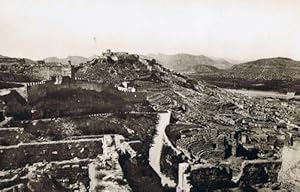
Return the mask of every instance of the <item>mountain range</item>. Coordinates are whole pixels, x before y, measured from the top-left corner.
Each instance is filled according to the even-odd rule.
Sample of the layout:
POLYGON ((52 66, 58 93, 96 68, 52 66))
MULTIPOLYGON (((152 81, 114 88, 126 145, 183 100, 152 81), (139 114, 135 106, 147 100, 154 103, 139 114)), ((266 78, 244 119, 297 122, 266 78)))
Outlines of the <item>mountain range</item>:
POLYGON ((46 62, 50 62, 61 63, 65 65, 68 64, 68 63, 70 60, 72 64, 77 66, 78 65, 81 63, 83 63, 87 62, 90 58, 83 57, 81 56, 69 56, 65 58, 51 57, 49 57, 42 59, 46 62))
MULTIPOLYGON (((155 59, 165 67, 173 70, 177 72, 186 73, 195 73, 200 72, 204 70, 208 72, 214 72, 219 70, 217 69, 225 69, 230 67, 239 62, 233 60, 227 59, 215 58, 202 55, 194 55, 181 53, 179 54, 170 55, 162 54, 150 54, 146 55, 146 57, 155 59)), ((73 65, 79 65, 80 63, 84 63, 91 59, 97 56, 93 56, 88 58, 80 56, 69 56, 65 58, 49 57, 42 59, 47 62, 58 62, 64 64, 68 64, 68 61, 71 61, 73 65)))
MULTIPOLYGON (((227 77, 250 80, 296 80, 300 79, 300 62, 289 58, 280 57, 259 59, 257 60, 238 64, 238 61, 234 61, 234 60, 209 57, 202 55, 194 55, 181 53, 173 55, 159 54, 149 54, 145 56, 148 58, 152 58, 154 59, 163 66, 177 72, 191 74, 207 75, 227 77)), ((85 63, 93 58, 98 57, 94 55, 90 57, 76 56, 69 56, 65 58, 51 57, 44 58, 43 60, 47 62, 58 62, 64 64, 68 64, 68 60, 74 65, 78 65, 81 63, 85 63)), ((28 63, 33 63, 34 61, 27 59, 28 63)), ((2 58, 7 56, 0 55, 2 58)))
POLYGON ((210 57, 203 55, 194 55, 182 53, 178 53, 180 54, 169 55, 163 54, 148 54, 147 56, 155 59, 165 67, 166 67, 175 71, 185 73, 196 73, 200 72, 204 67, 207 71, 208 69, 213 72, 218 69, 225 69, 229 68, 238 63, 237 61, 223 59, 221 58, 216 58, 210 57), (215 67, 209 69, 208 66, 210 66, 215 67))

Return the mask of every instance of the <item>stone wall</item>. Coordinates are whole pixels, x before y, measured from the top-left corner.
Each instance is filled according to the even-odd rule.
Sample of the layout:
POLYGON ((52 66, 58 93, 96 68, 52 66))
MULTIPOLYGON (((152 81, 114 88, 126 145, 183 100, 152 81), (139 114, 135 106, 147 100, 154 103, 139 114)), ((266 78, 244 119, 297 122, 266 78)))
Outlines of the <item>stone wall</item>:
MULTIPOLYGON (((83 184, 86 189, 89 185, 88 168, 88 164, 93 160, 87 159, 79 159, 75 160, 74 159, 70 160, 57 162, 45 163, 42 162, 36 163, 29 167, 20 168, 20 169, 4 171, 0 176, 0 191, 13 191, 14 188, 18 191, 27 191, 28 184, 30 185, 31 180, 28 178, 39 178, 46 175, 54 181, 62 185, 61 187, 70 188, 70 186, 77 187, 74 185, 83 184)), ((43 185, 39 182, 39 186, 43 185)))
POLYGON ((216 166, 210 165, 212 166, 206 165, 193 165, 191 169, 191 173, 190 177, 191 179, 191 183, 193 187, 192 191, 196 191, 207 190, 207 189, 211 190, 218 189, 226 187, 230 187, 232 185, 231 178, 231 171, 225 167, 220 166, 216 166))
POLYGON ((59 91, 63 89, 80 89, 91 90, 95 91, 100 92, 104 89, 104 85, 96 82, 82 81, 77 81, 70 79, 68 80, 62 80, 64 81, 60 84, 54 84, 54 82, 52 81, 48 81, 43 84, 39 84, 31 86, 28 85, 27 88, 28 96, 28 100, 29 102, 33 102, 34 100, 47 95, 49 93, 59 91))
POLYGON ((274 183, 278 181, 278 174, 281 167, 281 160, 253 160, 251 161, 244 161, 242 165, 242 169, 239 181, 241 186, 242 185, 244 186, 249 185, 262 184, 267 183, 269 182, 274 183))
POLYGON ((65 76, 74 77, 74 67, 70 65, 36 65, 34 66, 29 67, 31 68, 26 69, 26 74, 27 74, 37 79, 44 80, 49 80, 53 77, 58 76, 65 76))
POLYGON ((293 146, 285 146, 283 147, 282 156, 282 163, 281 170, 280 170, 278 178, 280 182, 281 182, 289 188, 294 191, 300 191, 300 143, 298 140, 296 143, 295 141, 293 146))
POLYGON ((13 169, 23 167, 27 164, 32 164, 36 162, 48 161, 46 162, 55 161, 69 160, 76 157, 80 159, 89 158, 95 158, 98 154, 102 154, 102 138, 97 139, 88 139, 74 140, 58 141, 35 143, 23 143, 18 145, 5 147, 0 147, 0 170, 7 169, 13 169))
POLYGON ((203 165, 201 164, 197 165, 193 165, 191 169, 191 183, 193 186, 193 191, 199 191, 208 189, 210 190, 226 188, 230 188, 239 186, 241 187, 252 186, 257 184, 274 183, 278 182, 278 173, 280 169, 281 165, 281 160, 247 160, 242 163, 241 170, 240 174, 236 177, 232 177, 232 169, 227 164, 221 165, 203 165))

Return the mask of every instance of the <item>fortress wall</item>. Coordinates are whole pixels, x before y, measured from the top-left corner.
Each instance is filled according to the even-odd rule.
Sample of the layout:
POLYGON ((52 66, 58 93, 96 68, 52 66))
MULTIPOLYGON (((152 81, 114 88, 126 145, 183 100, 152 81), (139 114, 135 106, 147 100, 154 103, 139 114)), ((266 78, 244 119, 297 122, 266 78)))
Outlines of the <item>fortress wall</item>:
POLYGON ((27 164, 32 164, 37 162, 48 161, 46 162, 55 161, 59 161, 68 160, 72 159, 76 157, 80 159, 91 158, 95 158, 99 154, 103 154, 102 143, 102 138, 98 139, 88 139, 74 140, 58 141, 35 143, 24 143, 17 145, 5 147, 0 147, 0 170, 14 169, 18 168, 23 167, 27 164))
POLYGON ((51 65, 53 66, 46 65, 42 66, 40 65, 36 65, 38 66, 33 66, 26 70, 26 72, 29 76, 30 75, 35 78, 43 80, 49 80, 54 76, 66 76, 73 77, 73 72, 74 70, 72 66, 68 65, 51 65))
POLYGON ((54 82, 52 81, 45 82, 44 84, 40 84, 29 86, 27 86, 28 98, 29 102, 33 102, 34 100, 45 96, 49 93, 59 91, 63 89, 80 89, 91 90, 99 92, 103 91, 105 85, 94 82, 82 81, 77 81, 71 80, 69 81, 64 81, 60 84, 54 84, 54 82))

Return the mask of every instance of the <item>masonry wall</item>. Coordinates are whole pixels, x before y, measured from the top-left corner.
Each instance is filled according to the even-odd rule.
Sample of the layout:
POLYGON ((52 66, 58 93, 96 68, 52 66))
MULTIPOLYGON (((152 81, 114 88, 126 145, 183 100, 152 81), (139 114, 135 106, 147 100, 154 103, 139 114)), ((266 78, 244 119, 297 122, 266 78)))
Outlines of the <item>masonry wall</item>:
POLYGON ((279 177, 278 177, 281 182, 289 188, 294 190, 295 191, 299 191, 300 189, 300 140, 296 142, 295 141, 293 146, 284 146, 282 153, 282 165, 281 169, 279 173, 279 177))
POLYGON ((238 179, 235 184, 232 180, 232 171, 230 167, 212 166, 201 166, 191 171, 191 183, 193 186, 193 191, 199 191, 207 189, 213 190, 214 189, 227 188, 239 186, 246 186, 258 184, 262 184, 270 182, 274 183, 277 182, 278 174, 281 167, 281 160, 251 160, 247 161, 244 161, 241 167, 241 171, 238 179))
POLYGON ((26 70, 26 73, 31 76, 37 79, 44 80, 49 80, 54 76, 66 76, 73 77, 74 73, 74 70, 72 66, 70 65, 35 65, 37 66, 33 66, 26 70))
POLYGON ((47 95, 49 93, 59 91, 63 89, 78 89, 78 88, 87 90, 91 90, 99 92, 103 91, 105 85, 94 82, 82 81, 78 81, 70 80, 68 81, 63 81, 62 84, 54 84, 54 82, 52 81, 48 81, 43 84, 31 85, 33 86, 29 85, 27 87, 28 96, 28 100, 29 102, 33 102, 34 100, 47 95))
POLYGON ((27 164, 32 164, 36 162, 48 161, 46 162, 55 161, 69 160, 76 157, 80 159, 89 158, 95 158, 99 154, 103 154, 102 143, 102 139, 84 139, 80 140, 74 140, 53 142, 33 143, 27 143, 21 144, 14 146, 4 147, 0 147, 0 170, 14 169, 18 168, 23 167, 27 164))
POLYGON ((213 166, 209 167, 200 167, 191 171, 191 183, 193 187, 192 190, 193 192, 205 190, 209 189, 210 190, 218 189, 222 188, 229 187, 232 185, 231 180, 231 174, 230 169, 226 169, 225 167, 218 167, 213 166))
POLYGON ((270 182, 274 183, 277 182, 278 174, 280 170, 281 166, 281 160, 254 160, 252 161, 246 161, 242 167, 242 174, 240 180, 240 184, 243 185, 248 185, 261 184, 265 183, 270 182))

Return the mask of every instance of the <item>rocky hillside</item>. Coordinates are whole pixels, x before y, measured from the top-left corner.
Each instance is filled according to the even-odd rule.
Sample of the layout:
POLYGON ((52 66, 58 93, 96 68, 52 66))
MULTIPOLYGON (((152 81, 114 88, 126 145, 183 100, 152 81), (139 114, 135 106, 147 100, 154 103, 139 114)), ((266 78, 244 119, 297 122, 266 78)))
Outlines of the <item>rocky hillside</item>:
POLYGON ((277 58, 273 58, 261 59, 254 61, 249 62, 236 65, 225 71, 221 73, 223 76, 226 75, 234 77, 239 78, 250 80, 296 80, 300 79, 300 62, 288 58, 284 58, 278 57, 277 58))
POLYGON ((202 55, 179 54, 172 55, 158 54, 157 54, 149 54, 148 56, 155 59, 165 67, 166 67, 178 72, 189 73, 201 72, 201 70, 203 67, 203 65, 208 66, 212 66, 216 68, 223 69, 229 68, 230 67, 234 65, 234 64, 224 59, 212 58, 202 55))
MULTIPOLYGON (((230 125, 231 121, 226 122, 226 118, 221 117, 227 109, 221 106, 233 105, 239 113, 232 115, 237 119, 243 118, 244 114, 249 117, 253 115, 262 113, 271 121, 278 121, 270 114, 263 112, 272 105, 261 103, 266 101, 255 100, 232 94, 210 85, 202 81, 196 81, 175 72, 170 71, 152 60, 129 54, 125 55, 108 57, 103 57, 87 63, 77 73, 77 77, 84 78, 97 81, 115 86, 119 85, 121 82, 128 81, 130 85, 135 88, 137 92, 142 92, 147 94, 147 100, 154 110, 172 110, 172 121, 195 123, 204 125, 209 127, 220 126, 226 126, 230 125), (253 111, 253 107, 258 105, 264 108, 257 108, 253 111), (255 113, 249 115, 249 110, 255 113)), ((280 116, 285 116, 288 114, 279 112, 280 116)))

